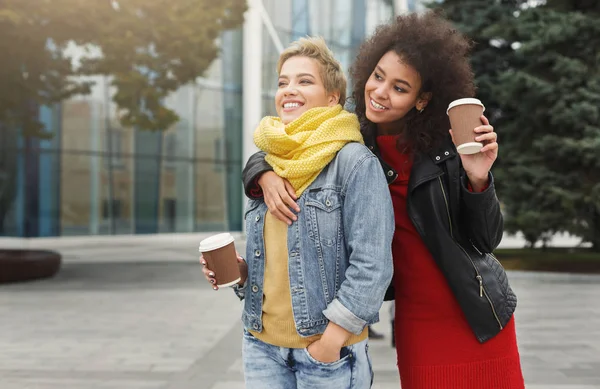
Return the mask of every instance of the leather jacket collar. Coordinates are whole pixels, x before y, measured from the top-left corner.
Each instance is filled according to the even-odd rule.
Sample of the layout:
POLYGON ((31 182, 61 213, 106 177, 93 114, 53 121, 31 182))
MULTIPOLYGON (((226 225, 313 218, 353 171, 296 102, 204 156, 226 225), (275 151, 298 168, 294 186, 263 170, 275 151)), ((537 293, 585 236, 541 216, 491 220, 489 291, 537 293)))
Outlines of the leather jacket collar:
MULTIPOLYGON (((420 154, 416 155, 411 174, 411 176, 420 177, 416 182, 412 181, 409 185, 409 191, 415 187, 428 180, 437 177, 443 173, 442 164, 449 159, 458 155, 455 147, 450 138, 444 140, 440 147, 426 154, 420 154)), ((398 173, 388 164, 382 159, 380 151, 376 141, 376 135, 365 136, 365 144, 378 158, 384 170, 389 185, 398 178, 398 173)))

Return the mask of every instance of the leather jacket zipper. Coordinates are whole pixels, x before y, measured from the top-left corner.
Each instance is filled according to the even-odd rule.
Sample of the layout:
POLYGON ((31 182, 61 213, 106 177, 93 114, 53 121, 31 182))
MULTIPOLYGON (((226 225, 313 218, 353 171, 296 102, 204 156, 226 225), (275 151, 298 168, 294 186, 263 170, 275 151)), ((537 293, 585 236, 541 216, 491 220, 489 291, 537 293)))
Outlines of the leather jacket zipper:
MULTIPOLYGON (((493 259, 496 262, 501 266, 503 266, 499 260, 497 259, 493 253, 488 253, 485 255, 490 255, 493 259)), ((471 244, 474 249, 481 255, 484 255, 473 243, 471 240, 471 244)))
POLYGON ((485 296, 488 301, 491 308, 494 316, 501 330, 504 329, 498 317, 494 306, 486 291, 483 283, 483 279, 474 263, 472 259, 463 247, 454 239, 452 226, 452 222, 447 198, 443 184, 441 176, 438 178, 444 199, 446 207, 449 223, 450 233, 451 237, 455 243, 465 254, 469 259, 476 273, 476 278, 479 283, 479 293, 480 297, 485 296))

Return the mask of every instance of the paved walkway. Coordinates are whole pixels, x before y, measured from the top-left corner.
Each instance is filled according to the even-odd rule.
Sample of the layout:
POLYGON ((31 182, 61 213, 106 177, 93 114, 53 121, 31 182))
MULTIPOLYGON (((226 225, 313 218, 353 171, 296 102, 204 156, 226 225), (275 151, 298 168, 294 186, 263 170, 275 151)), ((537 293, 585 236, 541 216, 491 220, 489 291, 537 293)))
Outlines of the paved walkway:
MULTIPOLYGON (((202 279, 196 253, 199 236, 167 238, 120 237, 113 239, 61 239, 28 241, 28 246, 58 249, 64 256, 63 268, 56 278, 36 282, 0 286, 0 389, 243 389, 240 355, 240 304, 229 290, 214 292, 202 279)), ((600 388, 600 278, 591 276, 535 275, 511 272, 511 282, 520 299, 517 311, 518 335, 527 389, 585 389, 600 388)), ((373 341, 370 348, 374 361, 376 389, 399 388, 393 349, 389 347, 389 337, 381 341, 373 341)), ((389 334, 388 309, 382 309, 383 321, 374 328, 389 334)), ((0 246, 20 246, 22 241, 0 239, 0 246)))

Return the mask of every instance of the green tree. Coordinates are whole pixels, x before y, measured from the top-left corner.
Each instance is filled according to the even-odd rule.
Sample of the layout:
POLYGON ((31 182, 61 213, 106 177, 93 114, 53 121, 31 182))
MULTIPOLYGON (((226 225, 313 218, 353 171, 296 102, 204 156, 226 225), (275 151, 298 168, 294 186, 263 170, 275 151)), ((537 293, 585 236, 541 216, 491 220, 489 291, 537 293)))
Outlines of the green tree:
POLYGON ((439 3, 432 3, 430 7, 440 12, 455 24, 458 29, 473 41, 473 48, 471 54, 471 63, 476 76, 477 95, 486 105, 486 115, 495 121, 500 119, 500 107, 494 92, 494 87, 499 74, 512 67, 514 59, 513 57, 514 51, 511 46, 512 42, 508 41, 500 34, 492 34, 488 32, 492 26, 500 25, 513 18, 514 13, 525 0, 446 0, 439 3))
POLYGON ((499 194, 507 212, 506 227, 509 232, 522 231, 530 245, 556 232, 565 231, 578 235, 600 250, 600 176, 600 165, 594 151, 600 149, 598 56, 597 49, 600 45, 599 21, 600 5, 597 1, 548 0, 545 5, 536 7, 525 1, 488 1, 446 0, 440 6, 457 26, 476 42, 472 61, 478 87, 478 96, 486 103, 486 113, 493 120, 499 134, 501 153, 494 170, 499 194))
POLYGON ((117 91, 112 100, 118 105, 122 125, 148 130, 164 130, 178 120, 177 114, 163 105, 164 98, 184 84, 192 82, 203 74, 218 54, 217 41, 222 31, 241 26, 246 8, 246 0, 110 0, 100 1, 78 0, 3 0, 0 4, 0 50, 4 56, 0 68, 0 130, 4 136, 0 149, 0 225, 14 196, 15 133, 18 129, 25 137, 33 136, 46 137, 52 135, 46 133, 38 119, 38 107, 51 106, 73 95, 90 93, 92 85, 83 75, 108 75, 117 91), (68 48, 74 45, 86 49, 87 55, 81 59, 72 58, 68 48))
POLYGON ((503 140, 502 157, 503 178, 512 186, 502 195, 517 226, 536 223, 552 231, 566 231, 581 237, 584 241, 592 243, 594 249, 600 252, 600 160, 597 155, 600 148, 600 39, 600 10, 596 2, 580 1, 550 1, 547 5, 525 9, 508 24, 498 25, 489 32, 501 33, 509 40, 520 43, 515 53, 519 65, 500 73, 495 91, 500 105, 512 115, 504 122, 500 133, 503 140))
POLYGON ((503 87, 497 83, 501 74, 518 66, 512 41, 501 30, 497 32, 496 27, 511 23, 524 1, 512 0, 447 0, 430 6, 441 12, 473 41, 471 60, 477 87, 477 97, 483 101, 486 107, 486 115, 500 133, 501 153, 495 165, 496 187, 501 200, 510 214, 506 219, 505 225, 508 232, 523 232, 530 247, 544 234, 548 232, 547 223, 539 223, 541 215, 532 211, 531 207, 522 201, 532 199, 528 179, 517 180, 504 174, 503 162, 507 147, 502 124, 511 121, 516 113, 509 107, 504 106, 498 97, 498 89, 503 87), (524 194, 521 199, 514 199, 514 193, 524 194))

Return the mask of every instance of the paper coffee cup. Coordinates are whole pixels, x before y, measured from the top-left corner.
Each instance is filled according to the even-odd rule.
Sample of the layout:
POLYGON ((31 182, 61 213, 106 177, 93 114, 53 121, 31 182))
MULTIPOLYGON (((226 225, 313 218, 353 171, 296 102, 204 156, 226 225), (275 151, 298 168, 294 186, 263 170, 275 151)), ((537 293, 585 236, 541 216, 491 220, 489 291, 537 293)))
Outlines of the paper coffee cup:
POLYGON ((462 98, 454 101, 450 103, 447 111, 453 132, 457 151, 461 154, 474 154, 480 152, 484 144, 475 141, 476 134, 473 129, 482 125, 480 117, 486 109, 480 100, 473 98, 462 98))
POLYGON ((234 244, 234 239, 232 235, 228 233, 222 233, 210 237, 201 241, 199 246, 199 250, 203 255, 209 269, 213 272, 218 283, 217 287, 225 287, 232 286, 240 282, 241 278, 236 252, 234 244))

